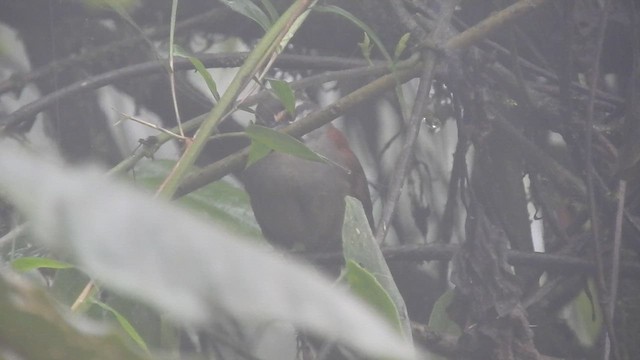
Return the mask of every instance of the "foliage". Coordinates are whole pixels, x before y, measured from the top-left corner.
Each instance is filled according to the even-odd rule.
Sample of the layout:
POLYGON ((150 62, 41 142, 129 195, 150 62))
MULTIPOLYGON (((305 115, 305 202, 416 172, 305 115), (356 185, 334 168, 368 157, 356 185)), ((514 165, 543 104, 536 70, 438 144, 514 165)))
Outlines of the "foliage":
MULTIPOLYGON (((371 356, 410 358, 411 351, 390 328, 360 304, 305 267, 285 261, 219 225, 207 224, 170 206, 115 183, 97 172, 70 170, 31 157, 12 147, 4 147, 0 164, 15 171, 0 177, 0 184, 12 201, 30 220, 29 228, 36 239, 59 254, 65 254, 95 281, 120 293, 150 305, 176 323, 203 327, 221 316, 229 316, 246 324, 266 324, 270 322, 287 322, 320 336, 338 336, 343 343, 371 356), (47 177, 50 181, 35 191, 31 191, 40 177, 47 177)), ((143 340, 124 317, 116 314, 118 320, 139 345, 143 340)), ((7 318, 15 311, 12 307, 4 307, 2 317, 7 318)), ((65 353, 74 353, 74 349, 59 342, 65 353)), ((110 306, 94 301, 100 307, 117 314, 110 306)), ((71 335, 70 342, 80 341, 81 333, 71 335)), ((22 332, 15 335, 17 339, 28 334, 22 332)), ((136 358, 131 355, 121 354, 122 358, 136 358)), ((16 317, 17 322, 23 325, 26 321, 16 317)), ((9 346, 8 350, 22 352, 9 346)), ((51 308, 60 319, 65 319, 51 308)), ((55 320, 54 324, 68 320, 55 320)))
POLYGON ((173 10, 164 1, 59 1, 45 6, 34 0, 0 4, 0 21, 16 31, 17 36, 3 36, 0 45, 0 135, 42 148, 43 139, 35 137, 41 126, 66 162, 111 166, 121 179, 111 179, 99 171, 70 167, 29 155, 12 146, 0 149, 0 358, 171 358, 180 350, 179 337, 207 339, 214 349, 197 348, 195 356, 226 358, 286 358, 257 346, 265 342, 294 348, 291 332, 276 340, 265 340, 279 326, 293 326, 371 357, 408 357, 408 340, 441 358, 473 357, 490 359, 585 358, 611 350, 611 358, 633 358, 638 336, 632 320, 638 318, 637 274, 640 270, 636 245, 640 228, 639 163, 640 7, 633 1, 415 1, 207 0, 173 1, 173 10), (265 243, 252 216, 247 195, 231 176, 273 150, 317 161, 326 161, 301 144, 300 136, 337 118, 364 165, 372 192, 377 228, 371 232, 358 204, 347 199, 342 254, 303 254, 316 262, 347 263, 346 281, 363 302, 357 302, 337 285, 329 285, 307 268, 285 260, 265 243), (325 106, 279 132, 253 125, 241 114, 274 93, 292 115, 300 91, 325 106), (171 132, 119 138, 110 127, 111 109, 153 117, 171 132), (178 145, 184 156, 179 161, 153 159, 178 133, 176 116, 186 120, 178 145), (243 43, 253 51, 236 53, 227 45, 243 43), (8 40, 15 37, 24 45, 25 57, 8 40), (175 202, 151 200, 151 191, 175 202), (174 60, 157 62, 167 52, 174 60))

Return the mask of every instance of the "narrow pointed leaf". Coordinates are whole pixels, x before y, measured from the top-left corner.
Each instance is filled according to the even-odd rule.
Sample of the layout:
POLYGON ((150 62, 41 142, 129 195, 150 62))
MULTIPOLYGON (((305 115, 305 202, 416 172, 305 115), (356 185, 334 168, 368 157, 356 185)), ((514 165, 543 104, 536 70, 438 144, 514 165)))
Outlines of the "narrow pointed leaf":
POLYGON ((239 13, 254 21, 263 28, 264 32, 268 31, 268 30, 272 23, 267 15, 255 4, 250 0, 221 0, 222 3, 230 8, 234 11, 239 13))
POLYGON ((250 146, 246 164, 247 168, 266 156, 273 151, 272 149, 262 143, 257 141, 253 141, 250 146))
POLYGON ((396 46, 394 53, 394 60, 397 61, 400 57, 406 48, 409 40, 410 38, 410 33, 406 33, 401 37, 396 46))
POLYGON ((320 162, 325 162, 324 158, 311 150, 302 142, 291 136, 270 128, 252 124, 247 127, 246 134, 250 137, 252 141, 259 142, 272 150, 281 152, 298 157, 303 159, 320 162))
POLYGON ((41 268, 56 269, 66 269, 74 267, 71 264, 53 259, 49 258, 33 257, 24 257, 13 260, 11 263, 12 268, 17 271, 23 272, 27 271, 41 268))
POLYGON ((121 327, 137 345, 147 353, 150 352, 144 340, 129 321, 122 315, 116 310, 107 304, 100 301, 96 299, 92 299, 91 302, 96 305, 110 313, 114 316, 121 327))
POLYGON ((261 0, 261 2, 263 6, 270 18, 272 23, 276 21, 279 17, 280 16, 278 12, 273 4, 270 0, 261 0))
POLYGON ((217 89, 217 86, 211 75, 207 69, 201 61, 196 57, 190 54, 179 46, 174 44, 174 55, 180 57, 187 58, 192 64, 199 75, 203 78, 213 97, 216 101, 220 101, 220 96, 217 89))
POLYGON ((393 60, 381 40, 373 30, 373 29, 361 20, 351 13, 337 6, 333 5, 324 5, 322 6, 316 6, 313 8, 315 11, 331 13, 339 15, 345 18, 350 21, 361 29, 366 32, 368 36, 375 44, 383 55, 385 59, 391 63, 393 60))
POLYGON ((281 102, 287 111, 293 119, 295 116, 295 95, 293 90, 287 82, 281 80, 273 79, 269 79, 269 83, 273 91, 277 97, 281 102))
POLYGON ((402 329, 398 315, 397 309, 393 301, 388 294, 377 280, 374 275, 358 264, 354 260, 349 260, 346 265, 346 278, 351 289, 366 302, 370 305, 393 326, 402 334, 402 329))

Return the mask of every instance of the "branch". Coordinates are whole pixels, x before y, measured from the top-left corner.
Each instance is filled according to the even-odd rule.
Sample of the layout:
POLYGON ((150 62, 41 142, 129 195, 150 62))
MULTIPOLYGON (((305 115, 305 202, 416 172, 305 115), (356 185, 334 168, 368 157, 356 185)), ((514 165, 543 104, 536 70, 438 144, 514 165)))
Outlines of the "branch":
MULTIPOLYGON (((507 262, 514 266, 524 266, 533 267, 537 269, 551 272, 555 271, 564 274, 583 274, 588 273, 593 275, 596 271, 596 263, 581 257, 535 252, 527 252, 512 250, 507 250, 507 262)), ((386 261, 393 262, 450 261, 454 254, 458 251, 459 247, 454 245, 433 244, 429 245, 406 245, 394 247, 386 247, 381 249, 386 261)), ((344 261, 343 253, 304 253, 300 252, 296 254, 321 263, 339 263, 344 261)), ((620 267, 620 274, 623 278, 640 280, 640 263, 634 262, 623 262, 620 267)))
POLYGON ((501 28, 507 23, 527 13, 546 2, 546 0, 521 0, 514 4, 485 19, 476 25, 457 36, 447 43, 447 48, 453 49, 456 48, 466 48, 488 37, 491 32, 501 28))
MULTIPOLYGON (((162 26, 144 32, 144 33, 122 39, 80 54, 75 53, 65 58, 47 64, 26 74, 17 74, 0 83, 0 94, 10 91, 19 89, 30 83, 57 72, 62 72, 68 68, 78 66, 94 60, 102 61, 111 54, 125 51, 140 43, 146 42, 145 38, 154 39, 164 35, 169 32, 169 26, 162 26)), ((228 12, 226 8, 220 7, 179 22, 176 25, 176 32, 182 31, 203 23, 210 22, 214 22, 220 17, 227 16, 228 12)))
MULTIPOLYGON (((388 186, 389 190, 384 198, 382 215, 375 231, 375 236, 377 244, 382 244, 388 232, 391 219, 393 218, 406 176, 411 165, 412 156, 419 132, 424 116, 432 84, 434 70, 437 63, 439 53, 435 51, 427 48, 423 53, 424 61, 418 89, 415 96, 408 127, 405 132, 405 141, 402 145, 393 173, 388 186)), ((435 29, 431 34, 428 40, 435 44, 436 42, 441 41, 442 36, 446 34, 457 2, 451 2, 441 10, 440 19, 435 29)), ((394 4, 396 8, 400 5, 394 4)), ((415 34, 417 30, 413 29, 415 34)))
MULTIPOLYGON (((11 132, 21 123, 36 116, 37 114, 61 100, 90 90, 94 90, 121 80, 126 80, 166 71, 167 61, 152 61, 129 66, 94 76, 88 79, 77 82, 40 98, 18 109, 1 120, 0 129, 0 135, 11 132)), ((295 55, 280 55, 274 66, 279 67, 314 69, 344 69, 368 65, 367 61, 332 57, 305 56, 295 55)), ((242 64, 247 56, 247 51, 221 54, 203 54, 198 56, 207 67, 236 67, 242 64)), ((188 59, 176 59, 173 66, 178 70, 188 70, 194 67, 188 59)))
MULTIPOLYGON (((291 82, 290 85, 293 90, 298 90, 320 85, 327 82, 349 79, 356 79, 366 77, 378 77, 389 73, 389 67, 386 65, 363 66, 365 67, 323 73, 291 82)), ((124 160, 108 172, 112 174, 124 173, 132 169, 136 164, 140 160, 144 157, 152 157, 155 152, 165 143, 172 138, 163 133, 157 135, 148 137, 141 142, 142 146, 136 150, 124 160)), ((248 107, 257 104, 271 96, 269 91, 264 90, 254 95, 247 97, 240 105, 248 107)), ((202 122, 206 114, 203 114, 184 123, 183 127, 187 132, 196 129, 202 122)), ((410 65, 410 62, 402 62, 397 65, 397 69, 403 69, 410 65)), ((175 132, 178 130, 175 126, 170 132, 175 132)))
MULTIPOLYGON (((380 95, 396 86, 414 78, 421 66, 413 64, 405 68, 400 68, 394 73, 383 76, 345 96, 322 110, 311 114, 285 127, 282 131, 293 136, 301 136, 328 123, 367 99, 380 95)), ((176 191, 176 197, 180 197, 222 177, 232 172, 239 171, 243 169, 248 153, 248 147, 187 176, 176 191)))

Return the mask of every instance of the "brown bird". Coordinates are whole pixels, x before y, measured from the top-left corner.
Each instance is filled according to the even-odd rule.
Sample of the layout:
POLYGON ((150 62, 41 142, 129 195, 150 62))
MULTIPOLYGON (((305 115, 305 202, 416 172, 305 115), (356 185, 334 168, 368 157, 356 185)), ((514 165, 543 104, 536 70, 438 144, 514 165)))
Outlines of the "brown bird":
MULTIPOLYGON (((253 211, 265 237, 273 244, 282 248, 312 251, 335 251, 341 249, 342 229, 345 206, 345 196, 349 195, 358 198, 362 203, 370 224, 373 226, 372 207, 368 185, 363 169, 358 159, 349 146, 347 139, 343 133, 330 123, 302 137, 302 141, 312 150, 330 159, 333 163, 316 162, 299 158, 285 153, 273 152, 243 171, 241 178, 250 197, 253 211)), ((272 99, 259 105, 256 109, 256 122, 269 126, 286 123, 291 118, 278 100, 272 99)), ((305 100, 296 107, 296 118, 301 118, 319 108, 313 103, 305 100)))

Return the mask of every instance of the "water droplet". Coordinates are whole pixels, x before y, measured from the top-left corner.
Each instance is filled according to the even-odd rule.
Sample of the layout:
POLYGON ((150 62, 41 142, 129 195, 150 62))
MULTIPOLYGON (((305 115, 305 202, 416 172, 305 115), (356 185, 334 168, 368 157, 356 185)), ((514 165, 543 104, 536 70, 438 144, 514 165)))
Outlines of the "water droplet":
POLYGON ((424 123, 426 124, 428 129, 430 133, 437 133, 441 130, 442 126, 442 121, 438 118, 434 116, 425 116, 423 119, 424 123))

